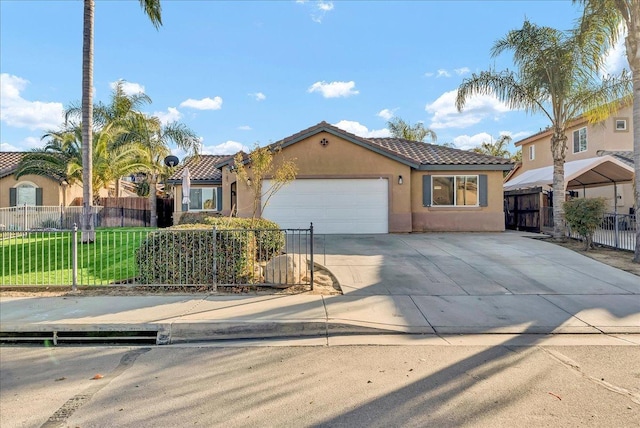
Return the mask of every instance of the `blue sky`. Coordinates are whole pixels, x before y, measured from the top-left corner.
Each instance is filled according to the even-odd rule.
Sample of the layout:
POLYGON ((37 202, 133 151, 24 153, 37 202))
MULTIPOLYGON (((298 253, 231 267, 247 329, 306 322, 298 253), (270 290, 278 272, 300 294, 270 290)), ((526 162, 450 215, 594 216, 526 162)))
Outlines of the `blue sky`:
MULTIPOLYGON (((231 154, 240 149, 274 142, 324 120, 346 130, 365 137, 387 136, 386 122, 395 115, 413 124, 421 121, 437 133, 439 143, 451 143, 466 150, 507 132, 515 142, 549 125, 546 118, 509 110, 492 96, 470 99, 464 112, 458 114, 453 103, 458 85, 473 72, 513 67, 508 53, 492 59, 489 52, 494 42, 510 30, 521 27, 525 17, 536 24, 569 30, 580 11, 570 0, 514 1, 185 1, 162 1, 163 26, 157 31, 143 14, 138 1, 96 1, 94 75, 95 101, 107 101, 114 81, 124 80, 128 91, 144 91, 154 102, 144 110, 166 121, 180 120, 202 137, 203 153, 231 154)), ((81 100, 82 1, 58 1, 0 0, 0 149, 4 151, 26 150, 43 145, 40 138, 46 130, 59 128, 63 108, 81 100)), ((609 57, 610 71, 618 71, 625 63, 619 50, 609 57)))

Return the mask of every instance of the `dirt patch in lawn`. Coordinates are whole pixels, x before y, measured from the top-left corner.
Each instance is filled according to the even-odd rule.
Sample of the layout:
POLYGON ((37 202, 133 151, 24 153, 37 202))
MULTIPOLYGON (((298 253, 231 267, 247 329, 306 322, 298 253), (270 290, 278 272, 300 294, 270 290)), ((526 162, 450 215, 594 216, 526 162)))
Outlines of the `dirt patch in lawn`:
MULTIPOLYGON (((230 294, 257 294, 262 295, 303 294, 326 295, 337 295, 342 294, 339 282, 331 272, 323 266, 315 264, 314 273, 314 290, 308 285, 294 285, 287 287, 279 286, 279 288, 264 286, 217 286, 217 292, 206 286, 153 286, 121 285, 79 287, 77 293, 72 293, 68 286, 62 287, 52 286, 44 287, 30 287, 26 286, 4 287, 0 290, 0 297, 53 297, 74 295, 75 296, 131 296, 154 295, 213 294, 221 295, 230 294)), ((309 278, 303 278, 303 281, 309 281, 309 278)))
POLYGON ((585 246, 584 242, 573 239, 567 239, 563 241, 556 241, 549 238, 544 241, 562 246, 590 258, 611 266, 628 272, 640 276, 640 264, 632 262, 634 254, 628 251, 615 250, 608 247, 598 246, 588 251, 584 250, 585 246))

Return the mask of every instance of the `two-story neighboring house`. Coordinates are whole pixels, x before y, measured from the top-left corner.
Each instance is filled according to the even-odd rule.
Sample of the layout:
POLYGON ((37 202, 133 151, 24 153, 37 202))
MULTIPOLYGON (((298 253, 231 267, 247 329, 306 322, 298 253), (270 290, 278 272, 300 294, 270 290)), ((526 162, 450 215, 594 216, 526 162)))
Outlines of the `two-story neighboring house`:
MULTIPOLYGON (((594 124, 589 123, 586 117, 582 117, 569 124, 566 134, 568 138, 565 165, 565 188, 579 197, 605 197, 610 211, 628 215, 633 208, 633 138, 632 105, 627 105, 605 120, 594 124)), ((547 129, 515 143, 522 151, 522 161, 505 179, 504 188, 508 204, 510 195, 527 194, 539 193, 539 207, 551 206, 550 194, 552 181, 553 161, 550 147, 552 130, 547 129)), ((531 201, 535 200, 536 196, 530 196, 531 201)))

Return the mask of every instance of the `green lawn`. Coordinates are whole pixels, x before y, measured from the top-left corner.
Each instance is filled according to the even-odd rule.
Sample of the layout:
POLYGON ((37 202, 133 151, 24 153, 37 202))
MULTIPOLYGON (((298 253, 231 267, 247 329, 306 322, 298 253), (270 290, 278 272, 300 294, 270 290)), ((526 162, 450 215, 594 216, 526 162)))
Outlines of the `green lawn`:
MULTIPOLYGON (((2 256, 0 285, 8 286, 23 285, 72 285, 72 234, 68 232, 35 232, 25 235, 3 234, 0 246, 2 256)), ((78 285, 104 285, 131 280, 137 276, 135 257, 136 251, 149 232, 155 230, 150 228, 105 228, 96 230, 96 239, 94 243, 84 245, 80 241, 81 235, 78 231, 78 278, 78 285)))

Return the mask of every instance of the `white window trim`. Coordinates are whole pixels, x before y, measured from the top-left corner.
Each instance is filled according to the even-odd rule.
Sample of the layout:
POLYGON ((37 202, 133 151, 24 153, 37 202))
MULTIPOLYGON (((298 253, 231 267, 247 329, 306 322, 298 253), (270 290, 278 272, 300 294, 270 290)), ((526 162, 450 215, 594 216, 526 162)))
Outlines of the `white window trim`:
POLYGON ((627 132, 628 130, 628 119, 626 118, 614 118, 614 132, 627 132), (622 128, 618 128, 618 122, 622 122, 624 123, 624 127, 622 128))
POLYGON ((535 160, 535 145, 530 145, 529 148, 529 160, 535 160))
POLYGON ((578 129, 577 129, 572 132, 572 145, 573 153, 580 153, 584 152, 588 150, 588 132, 586 127, 582 127, 578 129), (581 131, 584 130, 585 136, 585 146, 583 150, 580 150, 580 131, 581 131), (578 150, 576 150, 575 139, 576 132, 578 135, 578 150))
POLYGON ((220 188, 216 186, 211 186, 213 187, 201 187, 191 188, 190 191, 204 189, 213 189, 214 191, 214 200, 216 204, 216 208, 214 209, 193 209, 189 207, 187 208, 188 212, 217 212, 221 211, 221 207, 218 207, 218 193, 220 190, 220 188))
POLYGON ((479 175, 475 174, 460 174, 456 175, 431 175, 431 207, 435 207, 437 208, 441 207, 450 208, 475 208, 480 207, 480 188, 480 180, 479 175), (457 187, 456 183, 458 177, 475 177, 476 179, 477 192, 476 195, 476 205, 457 205, 457 193, 455 190, 457 187), (434 203, 434 188, 436 179, 440 177, 453 177, 454 179, 454 205, 445 205, 434 203))

